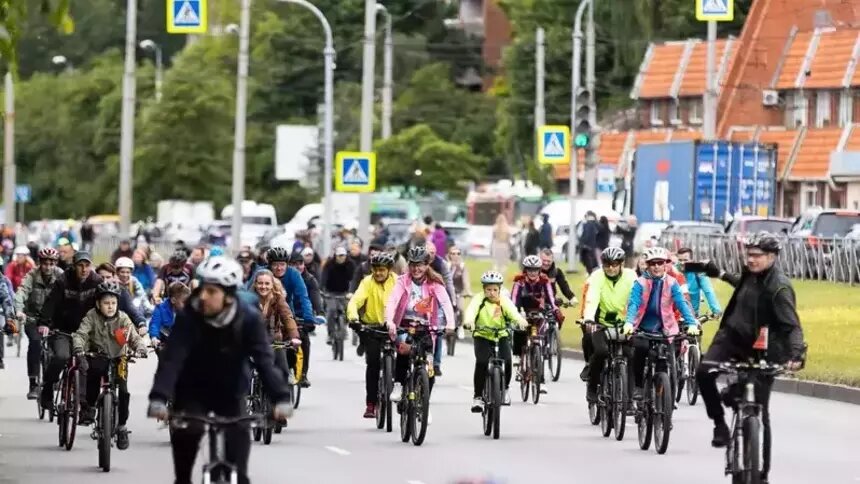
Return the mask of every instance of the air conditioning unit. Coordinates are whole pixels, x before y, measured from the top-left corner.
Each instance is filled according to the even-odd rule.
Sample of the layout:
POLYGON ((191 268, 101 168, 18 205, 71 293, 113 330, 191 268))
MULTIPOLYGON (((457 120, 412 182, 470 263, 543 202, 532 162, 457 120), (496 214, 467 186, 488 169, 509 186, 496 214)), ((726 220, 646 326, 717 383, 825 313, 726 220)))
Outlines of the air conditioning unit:
POLYGON ((774 106, 778 105, 779 101, 779 95, 777 91, 773 90, 762 90, 762 104, 765 106, 774 106))

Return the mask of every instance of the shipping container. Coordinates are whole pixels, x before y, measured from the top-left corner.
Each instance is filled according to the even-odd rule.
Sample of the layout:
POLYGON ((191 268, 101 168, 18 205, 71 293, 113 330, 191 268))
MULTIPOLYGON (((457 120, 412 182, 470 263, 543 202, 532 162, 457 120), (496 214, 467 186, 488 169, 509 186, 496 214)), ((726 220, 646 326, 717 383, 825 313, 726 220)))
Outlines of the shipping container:
POLYGON ((633 212, 640 222, 663 222, 683 220, 693 220, 723 223, 733 217, 741 215, 773 216, 774 212, 776 183, 776 150, 774 146, 755 143, 736 143, 720 140, 704 142, 692 141, 643 145, 637 148, 634 163, 633 188, 633 212))

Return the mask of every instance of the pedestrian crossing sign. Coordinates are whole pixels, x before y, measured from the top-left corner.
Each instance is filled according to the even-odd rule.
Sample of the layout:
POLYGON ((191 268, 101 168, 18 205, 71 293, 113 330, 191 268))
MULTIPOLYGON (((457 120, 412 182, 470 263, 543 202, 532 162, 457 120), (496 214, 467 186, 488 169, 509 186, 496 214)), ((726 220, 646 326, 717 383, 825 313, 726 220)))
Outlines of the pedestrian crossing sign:
POLYGON ((555 125, 541 126, 538 131, 538 159, 541 164, 565 164, 570 163, 570 130, 568 126, 555 125))
POLYGON ((207 29, 207 0, 166 0, 167 4, 166 12, 167 22, 167 32, 174 34, 199 34, 206 33, 207 29))
POLYGON ((734 0, 696 0, 696 18, 700 21, 732 21, 734 12, 734 0))
POLYGON ((336 177, 335 178, 335 190, 339 192, 357 192, 359 193, 375 191, 376 177, 376 154, 373 152, 339 152, 336 157, 335 166, 336 177))

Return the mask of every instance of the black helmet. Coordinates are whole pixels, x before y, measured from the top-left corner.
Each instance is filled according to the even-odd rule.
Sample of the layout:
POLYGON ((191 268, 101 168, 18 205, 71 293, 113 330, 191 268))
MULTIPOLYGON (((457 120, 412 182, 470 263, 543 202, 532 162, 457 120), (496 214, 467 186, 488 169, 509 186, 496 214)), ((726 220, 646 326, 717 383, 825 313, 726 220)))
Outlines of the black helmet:
POLYGON ((389 268, 393 267, 394 263, 394 258, 392 254, 385 252, 381 252, 374 255, 370 258, 370 265, 373 267, 378 267, 380 266, 389 268))
POLYGON ((304 259, 301 250, 294 250, 290 255, 288 263, 293 263, 304 262, 304 259))
POLYGON ((425 245, 416 245, 408 250, 407 256, 407 260, 409 263, 413 263, 428 262, 428 254, 425 245))
POLYGON ((758 248, 764 252, 778 254, 781 249, 781 242, 778 237, 771 233, 762 231, 763 232, 758 232, 752 235, 746 240, 745 245, 746 248, 758 248))
POLYGON ((169 264, 175 266, 184 265, 187 260, 187 253, 183 250, 180 249, 175 251, 170 257, 169 260, 169 264))
POLYGON ((118 298, 121 296, 122 289, 118 282, 112 281, 103 281, 98 285, 96 289, 96 293, 97 299, 101 299, 103 297, 107 295, 112 295, 118 298))
POLYGON ((285 247, 272 247, 266 252, 267 256, 267 260, 270 264, 274 262, 288 262, 290 258, 290 254, 285 247))

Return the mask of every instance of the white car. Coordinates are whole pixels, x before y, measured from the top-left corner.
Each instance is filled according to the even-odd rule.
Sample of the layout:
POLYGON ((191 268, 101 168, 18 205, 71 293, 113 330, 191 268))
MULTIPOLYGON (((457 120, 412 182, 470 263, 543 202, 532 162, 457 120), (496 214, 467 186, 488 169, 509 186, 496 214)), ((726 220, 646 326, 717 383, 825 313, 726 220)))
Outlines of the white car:
POLYGON ((493 226, 476 225, 472 225, 470 230, 468 232, 467 244, 468 248, 467 255, 471 257, 482 257, 487 258, 491 256, 491 250, 493 235, 493 226))

